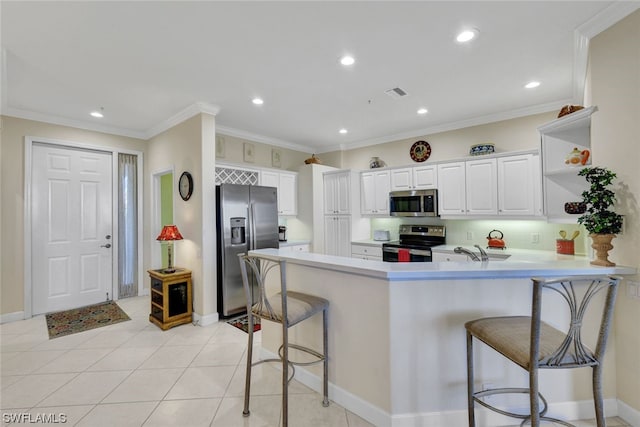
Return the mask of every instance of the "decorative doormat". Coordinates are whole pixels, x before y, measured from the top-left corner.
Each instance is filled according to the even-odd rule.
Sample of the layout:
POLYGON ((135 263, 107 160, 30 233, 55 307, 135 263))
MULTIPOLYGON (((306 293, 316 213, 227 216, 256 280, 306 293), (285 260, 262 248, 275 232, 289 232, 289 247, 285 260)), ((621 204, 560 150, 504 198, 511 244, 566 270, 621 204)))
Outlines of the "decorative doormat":
MULTIPOLYGON (((248 334, 248 315, 243 315, 233 319, 228 320, 227 323, 237 328, 242 330, 248 334)), ((254 333, 261 330, 260 318, 254 318, 254 333)))
POLYGON ((113 301, 108 301, 97 304, 64 311, 46 314, 46 319, 49 336, 52 339, 97 328, 130 320, 129 316, 113 301))

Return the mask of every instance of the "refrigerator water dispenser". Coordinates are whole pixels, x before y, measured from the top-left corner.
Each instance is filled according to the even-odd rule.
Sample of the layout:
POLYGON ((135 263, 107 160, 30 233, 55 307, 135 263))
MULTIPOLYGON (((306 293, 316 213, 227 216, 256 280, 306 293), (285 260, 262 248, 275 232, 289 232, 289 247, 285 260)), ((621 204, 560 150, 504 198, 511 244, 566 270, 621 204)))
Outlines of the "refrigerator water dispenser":
POLYGON ((231 244, 242 244, 246 243, 246 236, 245 232, 246 228, 246 218, 242 217, 234 217, 230 218, 231 240, 231 244))

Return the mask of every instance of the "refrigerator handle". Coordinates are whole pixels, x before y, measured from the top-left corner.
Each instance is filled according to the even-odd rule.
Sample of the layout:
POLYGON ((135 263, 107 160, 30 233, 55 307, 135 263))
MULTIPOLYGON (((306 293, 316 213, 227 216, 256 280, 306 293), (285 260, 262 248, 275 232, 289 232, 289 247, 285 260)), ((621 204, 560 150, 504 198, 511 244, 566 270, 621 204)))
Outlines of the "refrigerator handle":
POLYGON ((252 250, 256 249, 257 244, 256 237, 255 214, 255 207, 253 202, 249 204, 250 214, 249 218, 250 232, 251 233, 250 240, 250 248, 248 249, 252 250))

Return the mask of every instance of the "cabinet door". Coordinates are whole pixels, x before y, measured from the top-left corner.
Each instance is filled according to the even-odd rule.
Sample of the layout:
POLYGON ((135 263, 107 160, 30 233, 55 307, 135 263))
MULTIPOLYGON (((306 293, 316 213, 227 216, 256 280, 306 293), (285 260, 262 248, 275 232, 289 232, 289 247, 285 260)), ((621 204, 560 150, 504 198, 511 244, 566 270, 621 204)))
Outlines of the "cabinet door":
POLYGON ((293 173, 279 173, 278 200, 278 208, 281 215, 297 215, 297 174, 293 173))
POLYGON ((336 209, 338 214, 351 214, 351 177, 349 172, 342 173, 337 174, 336 197, 336 209))
POLYGON ((454 162, 450 163, 438 164, 438 177, 439 189, 438 193, 439 215, 464 215, 466 211, 465 169, 465 162, 454 162))
POLYGON ((336 230, 337 234, 335 237, 337 244, 337 251, 336 255, 344 257, 351 257, 351 216, 340 216, 336 218, 336 230))
POLYGON ((376 214, 389 214, 389 203, 390 181, 390 176, 389 171, 379 171, 374 174, 375 186, 375 205, 374 209, 376 214))
POLYGON ((497 181, 497 176, 496 159, 492 158, 466 162, 466 194, 467 214, 472 215, 498 215, 497 181))
POLYGON ((420 166, 413 168, 413 185, 415 189, 432 189, 437 188, 437 166, 420 166))
POLYGON ((401 169, 395 169, 391 170, 391 191, 396 191, 411 190, 413 187, 413 181, 412 183, 413 176, 413 172, 412 168, 405 168, 401 169))
POLYGON ((279 184, 279 174, 278 172, 266 171, 261 171, 260 176, 260 185, 262 186, 275 187, 277 188, 279 184))
POLYGON ((499 214, 504 215, 512 215, 531 216, 539 214, 536 210, 540 196, 537 190, 541 187, 535 183, 540 174, 535 171, 537 163, 533 155, 521 155, 497 158, 498 184, 499 208, 499 214))
POLYGON ((337 214, 337 202, 338 180, 336 174, 325 174, 323 178, 324 186, 324 214, 337 214))
POLYGON ((374 214, 376 205, 376 183, 375 174, 372 172, 362 172, 360 181, 361 185, 361 214, 374 214))

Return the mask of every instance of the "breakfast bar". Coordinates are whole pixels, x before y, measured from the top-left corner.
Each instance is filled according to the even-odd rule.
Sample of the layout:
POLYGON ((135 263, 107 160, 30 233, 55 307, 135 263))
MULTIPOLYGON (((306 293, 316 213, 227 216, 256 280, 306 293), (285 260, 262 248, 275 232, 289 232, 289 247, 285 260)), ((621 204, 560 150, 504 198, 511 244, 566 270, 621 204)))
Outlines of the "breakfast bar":
MULTIPOLYGON (((329 299, 329 367, 330 399, 377 426, 458 426, 466 424, 466 360, 464 322, 481 317, 503 315, 528 315, 531 309, 531 277, 550 277, 635 274, 636 269, 627 267, 593 267, 587 258, 558 255, 554 253, 514 254, 506 260, 482 262, 441 262, 391 263, 310 253, 294 253, 270 248, 250 252, 276 260, 287 260, 287 288, 329 299)), ((586 418, 592 408, 590 378, 588 370, 567 370, 550 375, 540 374, 540 389, 550 403, 549 413, 567 419, 586 418)), ((493 386, 524 386, 528 380, 525 371, 509 364, 492 352, 477 351, 476 378, 493 386)), ((290 329, 290 341, 319 348, 321 317, 290 329)), ((608 416, 615 415, 615 361, 612 345, 605 361, 604 381, 605 407, 608 416)), ((265 322, 262 338, 264 356, 275 355, 280 341, 280 328, 265 322)), ((296 379, 318 391, 320 383, 320 371, 313 367, 296 370, 296 379)), ((503 420, 500 415, 478 411, 479 419, 497 426, 503 420)), ((551 321, 562 328, 564 319, 559 315, 551 321)), ((599 313, 589 313, 585 321, 596 321, 599 313)), ((587 335, 584 339, 588 344, 593 337, 587 335)))

